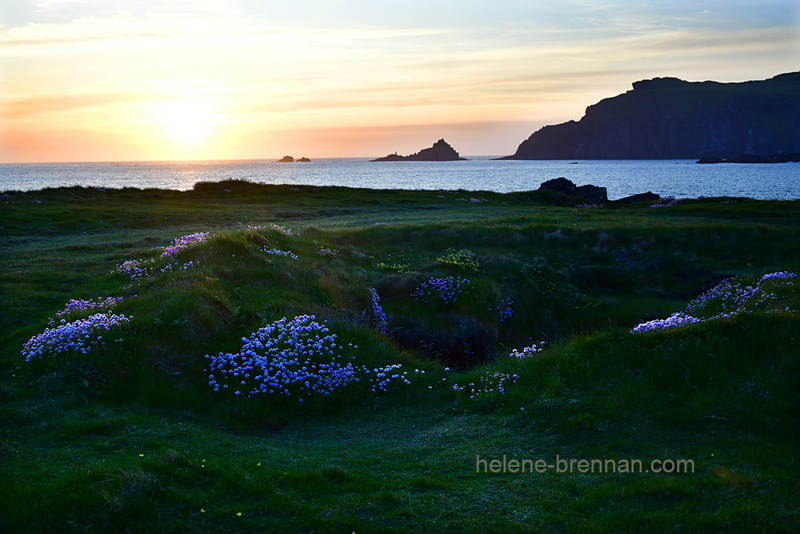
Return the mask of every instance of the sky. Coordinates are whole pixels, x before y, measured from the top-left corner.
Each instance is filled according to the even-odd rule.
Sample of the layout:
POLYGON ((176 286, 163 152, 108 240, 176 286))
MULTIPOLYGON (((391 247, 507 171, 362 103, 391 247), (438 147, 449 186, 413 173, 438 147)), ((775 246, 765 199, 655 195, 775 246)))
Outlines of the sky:
POLYGON ((374 157, 396 152, 409 155, 444 137, 462 156, 513 154, 521 141, 544 125, 580 119, 588 105, 631 89, 633 81, 661 76, 733 82, 767 78, 800 69, 800 3, 795 0, 549 1, 526 0, 460 1, 408 0, 401 2, 314 0, 285 1, 229 0, 2 0, 0 7, 0 162, 133 161, 217 159, 276 159, 284 155, 315 157, 374 157))

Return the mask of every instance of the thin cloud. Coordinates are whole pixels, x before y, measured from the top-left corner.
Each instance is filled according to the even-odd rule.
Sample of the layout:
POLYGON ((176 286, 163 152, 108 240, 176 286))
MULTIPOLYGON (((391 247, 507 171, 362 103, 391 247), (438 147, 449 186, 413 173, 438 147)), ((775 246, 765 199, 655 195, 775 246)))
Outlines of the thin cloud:
POLYGON ((0 107, 0 115, 7 120, 18 119, 45 114, 72 112, 92 108, 115 105, 140 99, 136 95, 120 93, 122 94, 97 94, 75 95, 52 95, 12 100, 3 103, 0 107))
POLYGON ((162 15, 135 19, 129 15, 119 15, 112 18, 101 18, 86 16, 64 23, 30 23, 26 25, 13 27, 0 31, 0 45, 5 47, 41 45, 90 44, 102 46, 109 42, 157 39, 199 39, 211 43, 220 40, 234 42, 257 39, 272 39, 296 41, 356 41, 397 39, 436 36, 448 33, 446 29, 375 27, 330 29, 310 28, 289 29, 278 27, 266 27, 242 21, 221 21, 195 17, 178 19, 162 15))

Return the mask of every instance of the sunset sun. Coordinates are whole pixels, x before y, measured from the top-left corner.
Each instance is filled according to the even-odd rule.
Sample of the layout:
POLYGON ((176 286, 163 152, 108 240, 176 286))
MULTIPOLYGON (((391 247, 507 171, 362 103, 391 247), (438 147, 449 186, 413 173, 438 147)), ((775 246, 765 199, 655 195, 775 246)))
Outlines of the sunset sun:
POLYGON ((193 97, 187 97, 164 104, 159 110, 156 118, 168 138, 177 144, 186 145, 195 145, 205 140, 213 133, 214 129, 221 121, 220 114, 213 103, 204 99, 193 97))

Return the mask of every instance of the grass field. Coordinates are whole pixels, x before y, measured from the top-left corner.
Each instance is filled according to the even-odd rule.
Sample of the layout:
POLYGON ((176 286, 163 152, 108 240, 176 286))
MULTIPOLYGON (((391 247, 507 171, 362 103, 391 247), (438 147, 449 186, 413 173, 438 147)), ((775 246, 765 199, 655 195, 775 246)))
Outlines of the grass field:
POLYGON ((728 198, 688 200, 667 208, 636 206, 576 207, 582 200, 544 192, 502 194, 460 191, 380 191, 226 183, 197 185, 193 191, 64 189, 2 194, 0 220, 0 532, 170 532, 611 531, 798 531, 800 527, 800 277, 800 203, 728 198), (546 468, 514 473, 513 462, 526 460, 546 468), (617 472, 582 469, 596 459, 617 472))

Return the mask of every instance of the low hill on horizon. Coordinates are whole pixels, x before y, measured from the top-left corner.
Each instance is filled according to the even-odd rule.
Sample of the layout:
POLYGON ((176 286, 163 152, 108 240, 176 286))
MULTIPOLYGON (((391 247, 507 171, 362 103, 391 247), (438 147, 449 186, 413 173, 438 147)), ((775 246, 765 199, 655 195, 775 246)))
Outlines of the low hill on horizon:
POLYGON ((800 72, 779 75, 767 80, 732 83, 683 81, 677 78, 657 78, 635 82, 632 90, 589 106, 581 120, 543 127, 521 143, 515 154, 502 159, 694 159, 702 157, 734 158, 745 154, 768 155, 800 152, 800 72))

